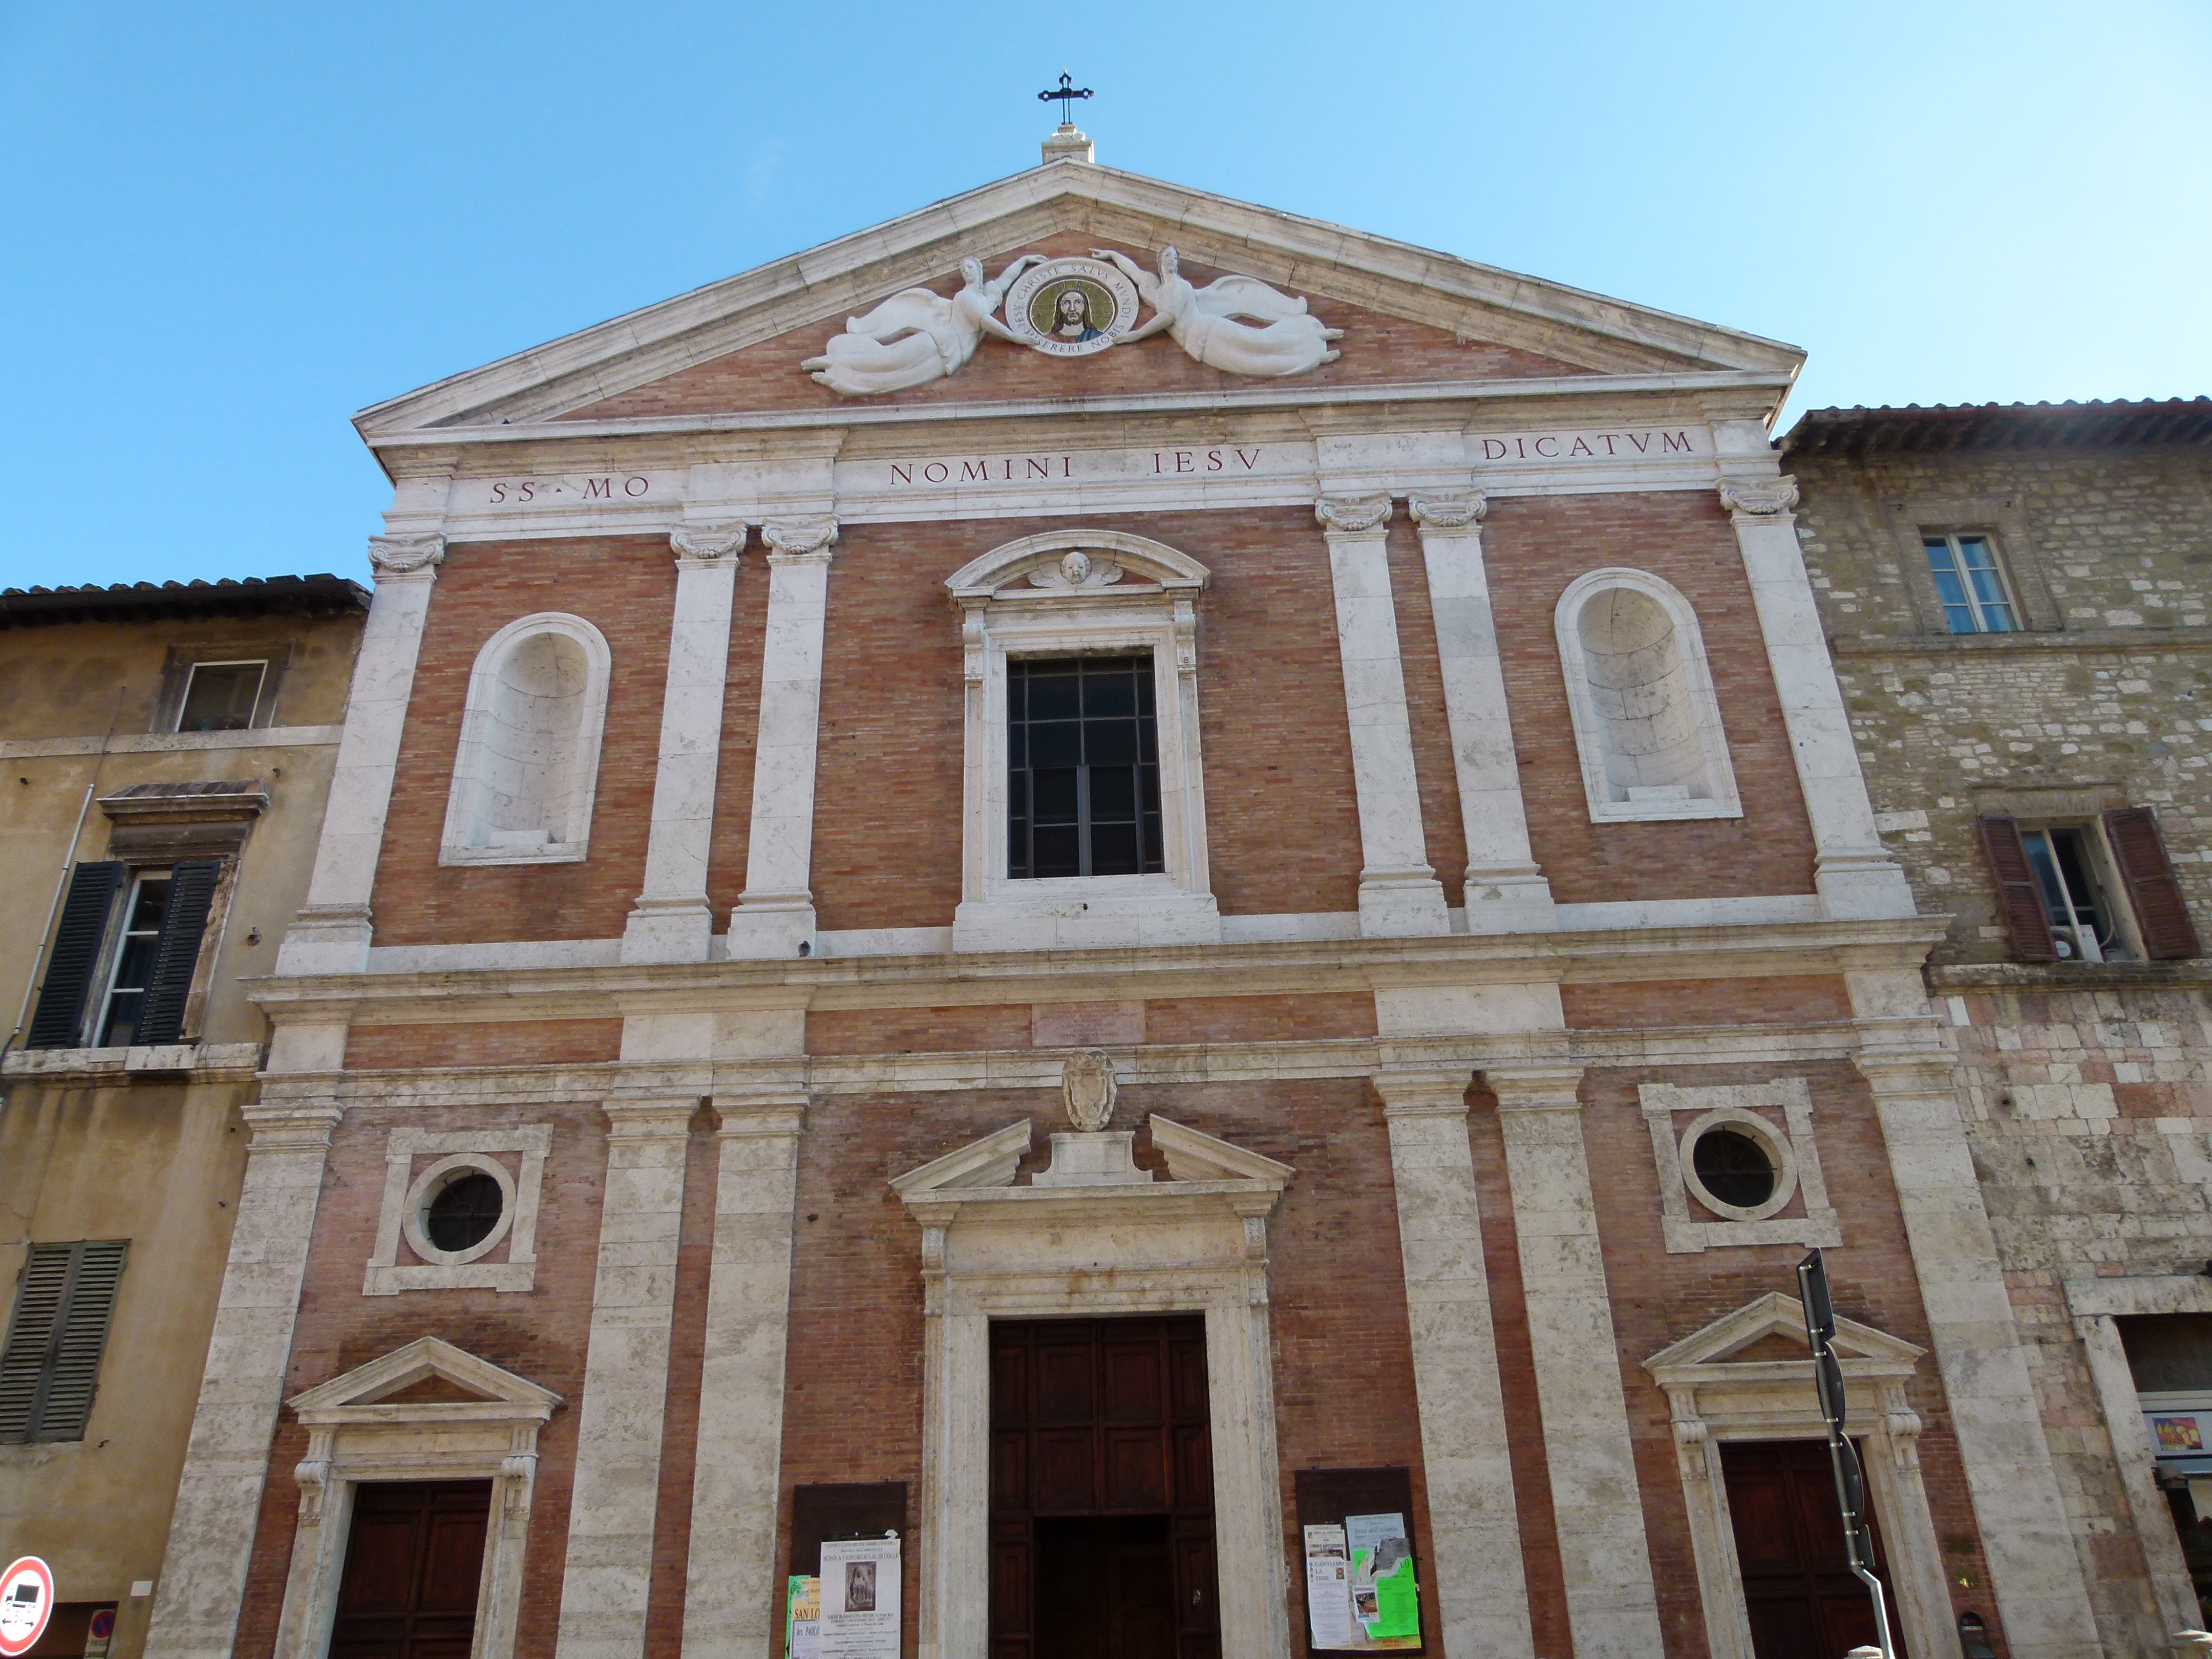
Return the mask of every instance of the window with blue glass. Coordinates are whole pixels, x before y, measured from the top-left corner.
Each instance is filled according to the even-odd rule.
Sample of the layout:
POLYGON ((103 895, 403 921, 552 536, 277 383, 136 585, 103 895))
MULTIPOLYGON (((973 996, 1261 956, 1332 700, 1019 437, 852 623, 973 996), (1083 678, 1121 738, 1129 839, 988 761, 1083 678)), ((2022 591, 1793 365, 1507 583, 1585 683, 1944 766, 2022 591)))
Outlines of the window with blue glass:
POLYGON ((1158 742, 1152 655, 1014 659, 1008 663, 1009 877, 1017 879, 1141 874, 1164 871, 1158 742))
POLYGON ((1950 632, 1954 634, 2003 633, 2018 629, 2017 617, 1992 538, 1984 533, 1924 534, 1923 544, 1950 632))

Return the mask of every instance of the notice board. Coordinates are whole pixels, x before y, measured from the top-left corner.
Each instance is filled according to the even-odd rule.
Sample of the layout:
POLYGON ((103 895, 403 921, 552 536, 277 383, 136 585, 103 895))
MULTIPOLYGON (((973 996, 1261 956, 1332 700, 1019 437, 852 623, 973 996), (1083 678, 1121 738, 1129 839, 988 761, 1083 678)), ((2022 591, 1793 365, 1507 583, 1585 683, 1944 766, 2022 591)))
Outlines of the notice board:
POLYGON ((1401 1467, 1348 1469, 1305 1469, 1295 1473, 1300 1581, 1306 1607, 1305 1634, 1307 1652, 1421 1655, 1427 1652, 1420 1614, 1417 1560, 1412 1553, 1412 1497, 1409 1470, 1401 1467))

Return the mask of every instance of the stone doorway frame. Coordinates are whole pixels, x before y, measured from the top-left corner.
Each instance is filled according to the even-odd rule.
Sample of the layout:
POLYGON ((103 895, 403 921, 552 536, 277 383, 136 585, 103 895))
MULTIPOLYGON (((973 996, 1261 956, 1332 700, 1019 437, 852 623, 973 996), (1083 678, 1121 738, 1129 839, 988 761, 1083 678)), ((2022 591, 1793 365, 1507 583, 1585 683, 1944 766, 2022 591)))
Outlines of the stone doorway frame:
MULTIPOLYGON (((920 1619, 921 1659, 984 1659, 988 1644, 989 1327, 991 1320, 1201 1313, 1205 1319, 1213 1467, 1217 1571, 1223 1659, 1287 1659, 1291 1647, 1279 1467, 1274 1416, 1267 1274, 1268 1220, 1294 1172, 1287 1166, 1153 1115, 1152 1142, 1167 1158, 1170 1179, 1018 1187, 1011 1184, 1035 1134, 1026 1118, 891 1182, 921 1230, 925 1304, 920 1619)), ((1064 1143, 1105 1137, 1054 1135, 1056 1163, 1064 1143)))
MULTIPOLYGON (((1721 1445, 1727 1441, 1825 1440, 1801 1304, 1783 1293, 1772 1291, 1650 1357, 1643 1365, 1667 1394, 1711 1659, 1753 1659, 1747 1608, 1722 1467, 1721 1445), (1781 1336, 1808 1351, 1806 1359, 1737 1359, 1735 1355, 1771 1336, 1781 1336)), ((1864 1469, 1874 1510, 1887 1549, 1895 1616, 1906 1650, 1929 1659, 1955 1659, 1960 1651, 1940 1550, 1917 1453, 1922 1421, 1908 1403, 1905 1389, 1926 1350, 1838 1315, 1834 1345, 1847 1386, 1846 1432, 1865 1446, 1864 1469)))
POLYGON ((276 1659, 322 1659, 329 1649, 356 1488, 364 1482, 490 1480, 491 1504, 470 1659, 512 1659, 540 1430, 562 1397, 435 1337, 424 1337, 300 1395, 289 1402, 309 1432, 308 1451, 295 1470, 301 1497, 275 1652, 276 1659), (433 1377, 475 1399, 386 1402, 392 1396, 433 1377))

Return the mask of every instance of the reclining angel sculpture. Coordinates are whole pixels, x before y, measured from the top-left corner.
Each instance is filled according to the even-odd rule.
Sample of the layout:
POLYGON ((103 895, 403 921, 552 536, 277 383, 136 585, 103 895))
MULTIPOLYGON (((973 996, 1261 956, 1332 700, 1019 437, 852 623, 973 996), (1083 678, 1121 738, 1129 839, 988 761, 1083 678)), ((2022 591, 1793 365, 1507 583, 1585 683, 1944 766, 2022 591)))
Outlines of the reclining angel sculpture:
POLYGON ((959 262, 964 286, 950 300, 925 287, 896 292, 864 316, 848 319, 846 331, 830 337, 822 355, 805 361, 801 367, 819 383, 845 396, 874 395, 910 388, 957 373, 975 355, 985 331, 1016 343, 1023 343, 995 315, 1009 287, 1021 272, 1043 256, 1025 253, 1009 264, 996 279, 986 283, 983 263, 972 256, 959 262))
POLYGON ((1344 331, 1328 328, 1308 313, 1304 298, 1288 296, 1251 276, 1225 276, 1199 289, 1180 275, 1177 249, 1164 245, 1157 277, 1117 251, 1093 249, 1093 256, 1111 262, 1135 283, 1141 298, 1154 309, 1154 316, 1121 337, 1121 344, 1133 343, 1164 329, 1188 355, 1201 362, 1243 376, 1276 377, 1302 374, 1337 359, 1340 354, 1328 343, 1341 337, 1344 331), (1257 319, 1259 326, 1234 319, 1257 319))

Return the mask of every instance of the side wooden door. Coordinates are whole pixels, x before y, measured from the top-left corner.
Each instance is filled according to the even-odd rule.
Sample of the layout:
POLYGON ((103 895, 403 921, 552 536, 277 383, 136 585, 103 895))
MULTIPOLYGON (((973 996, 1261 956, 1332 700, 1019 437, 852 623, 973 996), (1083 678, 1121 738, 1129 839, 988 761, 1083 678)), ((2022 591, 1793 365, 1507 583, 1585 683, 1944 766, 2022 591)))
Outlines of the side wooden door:
MULTIPOLYGON (((1723 1443, 1722 1462, 1756 1659, 1843 1659, 1854 1646, 1875 1644, 1875 1620, 1867 1587, 1850 1571, 1826 1444, 1819 1441, 1723 1443)), ((1903 1646, 1879 1530, 1869 1517, 1879 1577, 1888 1604, 1892 1639, 1901 1656, 1903 1646)))
POLYGON ((356 1489, 330 1652, 331 1659, 468 1659, 473 1638, 488 1526, 490 1481, 366 1483, 356 1489))

